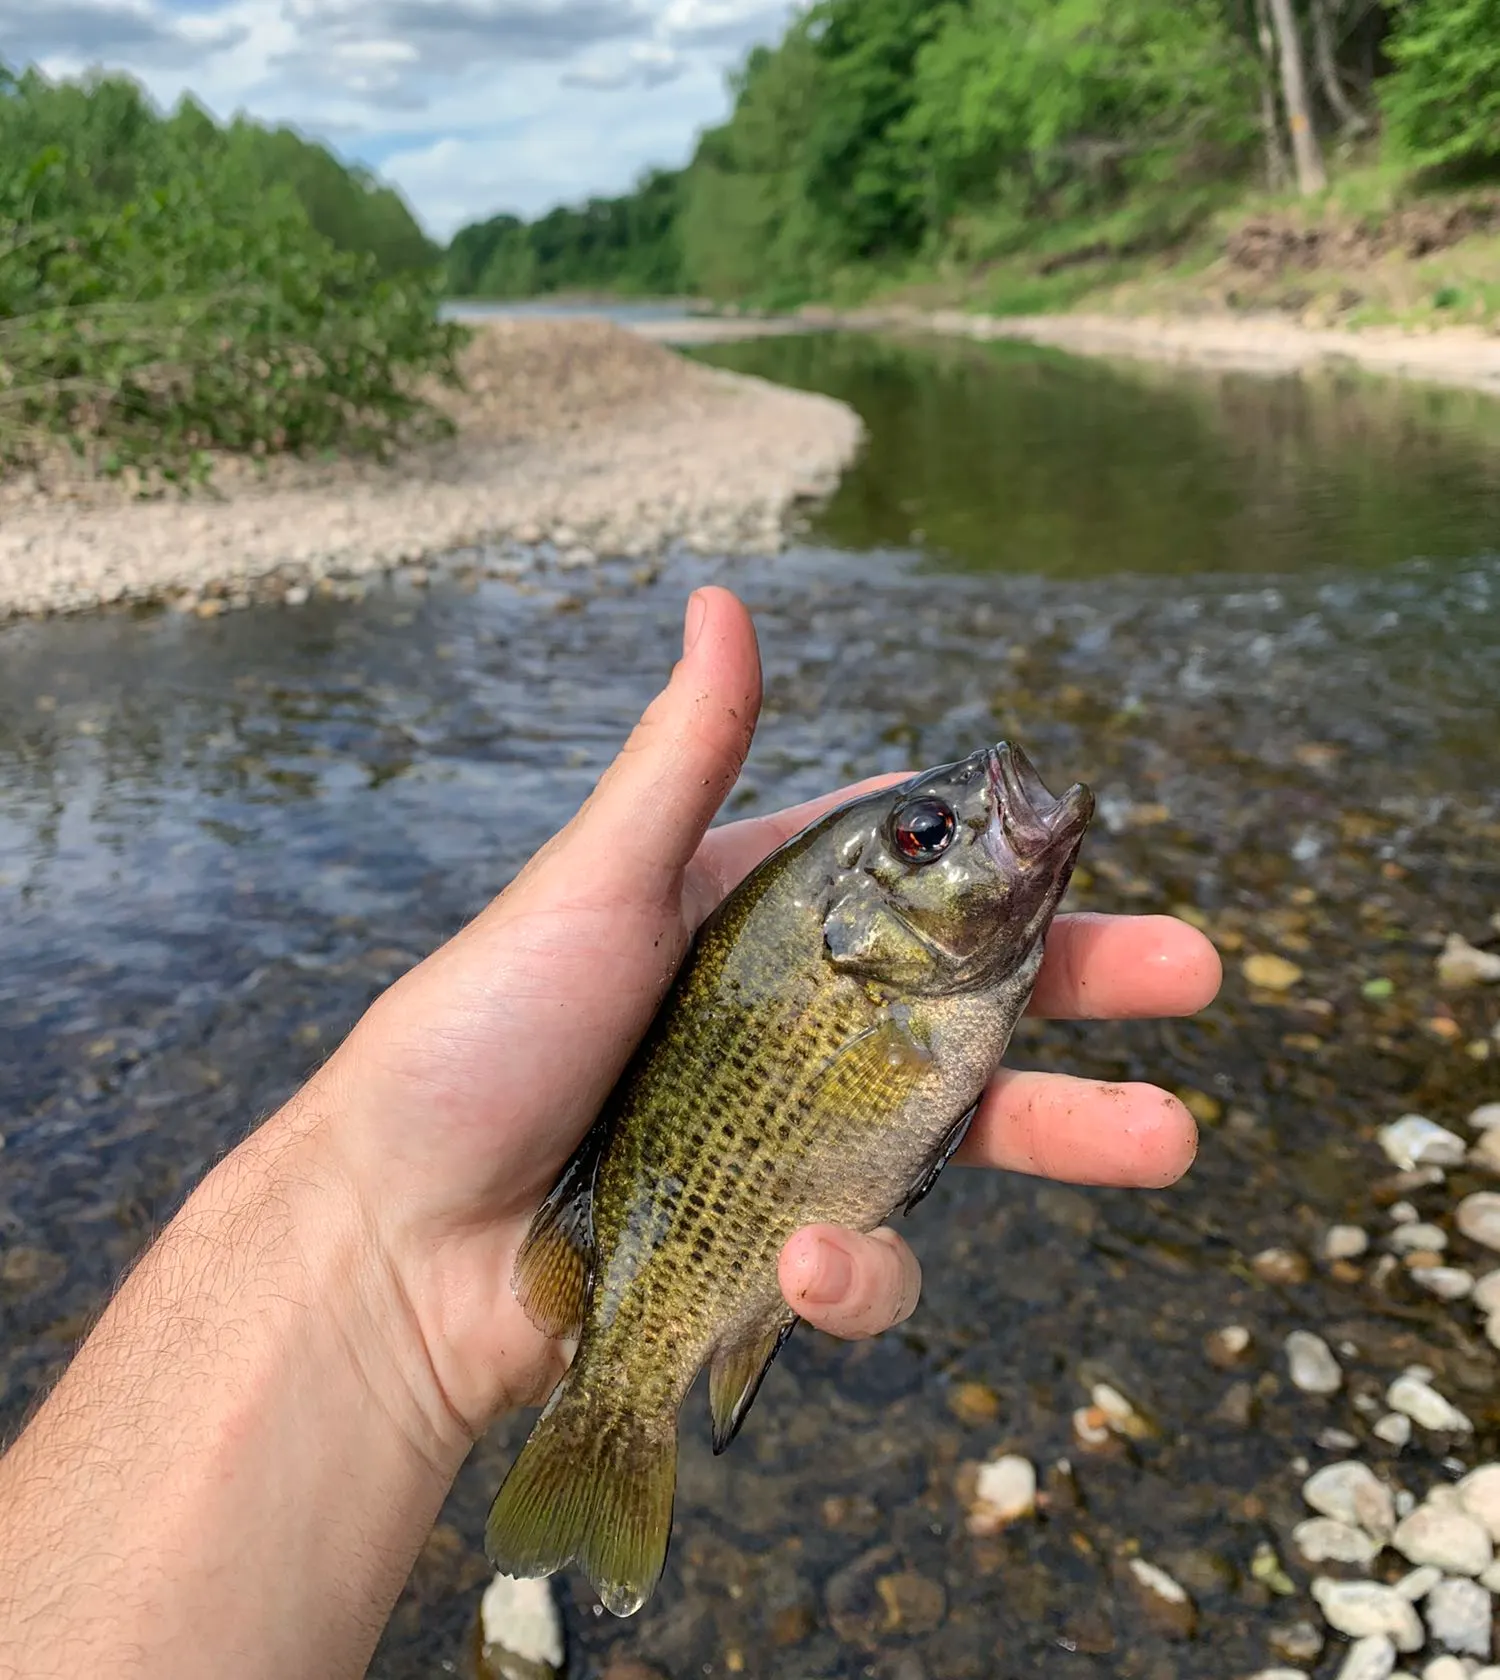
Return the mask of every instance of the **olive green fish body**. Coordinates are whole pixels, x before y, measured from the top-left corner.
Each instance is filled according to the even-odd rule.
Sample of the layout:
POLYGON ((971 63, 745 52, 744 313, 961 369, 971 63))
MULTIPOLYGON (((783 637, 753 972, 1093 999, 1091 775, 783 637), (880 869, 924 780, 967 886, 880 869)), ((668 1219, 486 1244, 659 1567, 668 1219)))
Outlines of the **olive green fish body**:
POLYGON ((795 1318, 778 1288, 778 1255, 794 1231, 817 1222, 870 1231, 929 1187, 997 1066, 1035 982, 1046 926, 1065 886, 1092 803, 1081 788, 1054 802, 1020 753, 1005 746, 840 808, 783 847, 733 893, 704 929, 620 1086, 536 1219, 518 1262, 517 1289, 535 1321, 553 1334, 579 1333, 577 1355, 497 1497, 486 1535, 492 1560, 510 1574, 544 1574, 577 1560, 610 1610, 627 1615, 645 1601, 661 1571, 670 1527, 678 1408, 706 1363, 716 1451, 728 1445, 795 1318))

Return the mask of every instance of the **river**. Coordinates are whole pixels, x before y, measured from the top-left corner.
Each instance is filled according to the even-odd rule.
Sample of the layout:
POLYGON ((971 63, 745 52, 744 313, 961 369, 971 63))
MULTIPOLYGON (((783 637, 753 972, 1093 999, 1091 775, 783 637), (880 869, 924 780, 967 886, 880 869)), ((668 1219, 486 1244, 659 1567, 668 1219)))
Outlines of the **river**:
MULTIPOLYGON (((1305 1470, 1350 1451, 1387 1464, 1416 1491, 1496 1452, 1495 1358, 1468 1304, 1440 1305, 1397 1268, 1317 1258, 1330 1222, 1389 1227, 1374 1127, 1414 1108, 1449 1126, 1500 1091, 1496 988, 1441 992, 1433 959, 1449 931, 1495 947, 1500 896, 1500 414, 1480 397, 1336 376, 1274 379, 1094 364, 1028 348, 815 337, 703 348, 704 359, 847 397, 871 428, 863 458, 780 558, 487 575, 462 563, 422 590, 398 574, 349 602, 251 610, 207 622, 144 609, 0 628, 0 1135, 0 1432, 14 1429, 122 1268, 216 1155, 291 1091, 387 982, 462 923, 576 807, 673 659, 685 591, 707 577, 730 583, 756 612, 769 679, 763 723, 732 811, 764 810, 866 773, 939 761, 1013 733, 1056 786, 1083 777, 1100 798, 1075 898, 1091 909, 1188 909, 1220 943, 1228 972, 1221 1001, 1193 1022, 1028 1026, 1012 1060, 1106 1077, 1150 1078, 1187 1093, 1206 1120, 1201 1156, 1182 1186, 1160 1193, 1086 1190, 953 1170, 908 1223, 928 1280, 922 1309, 903 1330, 858 1347, 794 1336, 731 1452, 714 1459, 700 1393, 687 1405, 674 1546, 657 1599, 628 1625, 599 1614, 576 1581, 563 1587, 578 1676, 628 1653, 670 1675, 1119 1678, 1238 1674, 1272 1663, 1272 1634, 1310 1613, 1306 1570, 1289 1553, 1305 1470), (961 1466, 1004 1447, 1039 1464, 1047 1508, 993 1538, 964 1532, 961 1466), (1416 1362, 1476 1421, 1474 1441, 1419 1436, 1400 1454, 1370 1433, 1385 1383, 1416 1362), (1130 1397, 1150 1431, 1080 1452, 1069 1419, 1102 1380, 1130 1397), (1292 1328, 1320 1330, 1345 1365, 1344 1389, 1323 1399, 1290 1386, 1280 1344, 1292 1328), (1181 1581, 1197 1606, 1191 1641, 1135 1589, 1137 1554, 1181 1581), (1205 1355, 1205 1336, 1231 1323, 1252 1332, 1244 1368, 1227 1372, 1205 1355), (1302 971, 1285 992, 1251 988, 1241 961, 1276 952, 1302 971)), ((375 1660, 382 1680, 465 1671, 486 1505, 528 1422, 510 1419, 476 1448, 375 1660)), ((1489 1182, 1467 1167, 1409 1195, 1419 1213, 1450 1226, 1454 1196, 1489 1182)), ((1454 1236, 1455 1263, 1486 1269, 1479 1250, 1454 1236)))

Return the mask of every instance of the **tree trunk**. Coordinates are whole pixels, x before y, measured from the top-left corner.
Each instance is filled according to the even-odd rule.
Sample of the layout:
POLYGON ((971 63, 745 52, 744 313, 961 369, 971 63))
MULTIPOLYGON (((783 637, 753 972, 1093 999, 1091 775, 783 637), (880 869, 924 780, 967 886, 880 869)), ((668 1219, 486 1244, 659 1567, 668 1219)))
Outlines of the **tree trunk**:
POLYGON ((1321 191, 1327 186, 1319 145, 1311 121, 1300 41, 1290 0, 1267 0, 1279 45, 1282 88, 1295 163, 1298 190, 1304 197, 1321 191))
POLYGON ((1265 148, 1266 181, 1268 189, 1275 194, 1285 189, 1289 179, 1289 168, 1282 137, 1271 63, 1275 54, 1275 43, 1264 0, 1254 0, 1254 18, 1256 34, 1262 57, 1260 78, 1261 106, 1261 124, 1265 148))
POLYGON ((1311 0, 1311 17, 1315 58, 1320 82, 1331 107, 1347 135, 1357 135, 1368 130, 1369 121, 1350 101, 1343 87, 1337 65, 1328 8, 1329 0, 1311 0))

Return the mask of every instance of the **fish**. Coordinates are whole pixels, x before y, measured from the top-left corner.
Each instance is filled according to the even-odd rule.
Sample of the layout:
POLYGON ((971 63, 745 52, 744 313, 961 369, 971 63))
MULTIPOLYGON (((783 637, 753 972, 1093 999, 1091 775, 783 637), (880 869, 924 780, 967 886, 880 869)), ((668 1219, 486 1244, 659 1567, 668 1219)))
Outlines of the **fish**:
POLYGON ((575 1354, 497 1492, 486 1526, 486 1552, 497 1570, 515 1577, 546 1576, 576 1564, 614 1616, 635 1614, 656 1589, 667 1555, 674 1501, 680 1407, 705 1364, 714 1452, 730 1445, 797 1319, 777 1282, 780 1249, 799 1228, 821 1222, 868 1232, 922 1200, 962 1141, 1035 986, 1047 928, 1066 889, 1094 806, 1082 783, 1053 798, 1021 747, 1003 742, 830 810, 768 856, 705 921, 625 1073, 536 1214, 517 1253, 512 1287, 531 1320, 548 1336, 577 1339, 575 1354))

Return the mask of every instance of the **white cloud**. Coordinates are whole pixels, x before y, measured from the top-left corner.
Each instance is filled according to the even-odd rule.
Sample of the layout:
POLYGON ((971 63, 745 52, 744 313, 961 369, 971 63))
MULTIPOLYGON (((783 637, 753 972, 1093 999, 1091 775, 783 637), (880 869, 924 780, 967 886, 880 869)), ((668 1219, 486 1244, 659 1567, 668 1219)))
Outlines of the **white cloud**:
POLYGON ((624 190, 643 168, 685 162, 697 130, 725 113, 724 74, 755 41, 776 39, 791 12, 789 0, 45 0, 0 0, 0 58, 68 76, 100 63, 136 75, 163 104, 189 90, 221 118, 240 111, 332 141, 345 156, 368 162, 401 187, 432 234, 446 238, 459 223, 503 209, 532 214, 559 202, 624 190))

